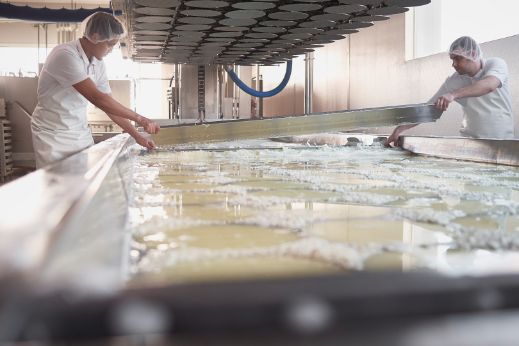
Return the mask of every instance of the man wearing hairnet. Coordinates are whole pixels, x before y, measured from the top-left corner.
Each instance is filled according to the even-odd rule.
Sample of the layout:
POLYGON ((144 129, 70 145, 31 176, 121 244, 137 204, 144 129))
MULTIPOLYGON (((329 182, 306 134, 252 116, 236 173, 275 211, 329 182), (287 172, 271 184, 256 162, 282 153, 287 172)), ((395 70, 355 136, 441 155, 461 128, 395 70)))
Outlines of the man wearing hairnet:
MULTIPOLYGON (((514 123, 508 84, 508 69, 504 60, 499 58, 483 59, 481 48, 473 38, 465 36, 457 39, 453 42, 449 50, 452 65, 456 72, 447 79, 429 102, 433 104, 444 112, 454 100, 462 106, 464 113, 462 126, 460 133, 465 136, 479 138, 509 139, 514 138, 514 123)), ((418 125, 416 124, 398 126, 387 140, 386 145, 396 142, 402 132, 418 125)))
POLYGON ((87 109, 88 101, 107 113, 110 118, 135 139, 137 143, 149 149, 154 149, 154 143, 137 131, 130 121, 134 121, 152 135, 159 131, 159 127, 155 122, 128 109, 112 98, 103 58, 111 52, 113 48, 126 33, 123 24, 110 13, 96 12, 84 21, 83 37, 75 41, 59 45, 52 50, 43 67, 38 84, 38 102, 32 116, 31 127, 37 169, 62 159, 93 145, 93 139, 87 123, 87 109))

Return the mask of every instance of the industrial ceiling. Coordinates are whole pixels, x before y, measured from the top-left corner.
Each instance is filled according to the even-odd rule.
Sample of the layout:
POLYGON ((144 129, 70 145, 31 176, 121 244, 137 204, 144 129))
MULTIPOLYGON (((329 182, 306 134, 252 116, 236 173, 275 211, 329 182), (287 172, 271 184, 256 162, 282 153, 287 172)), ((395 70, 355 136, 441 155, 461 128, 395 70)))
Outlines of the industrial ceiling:
POLYGON ((117 0, 112 2, 116 9, 122 10, 128 24, 129 34, 128 38, 129 54, 135 61, 150 62, 205 64, 270 65, 284 62, 355 33, 379 21, 386 20, 392 15, 407 12, 409 7, 426 5, 432 0, 342 0, 334 1, 312 0, 255 0, 251 1, 217 0, 117 0))

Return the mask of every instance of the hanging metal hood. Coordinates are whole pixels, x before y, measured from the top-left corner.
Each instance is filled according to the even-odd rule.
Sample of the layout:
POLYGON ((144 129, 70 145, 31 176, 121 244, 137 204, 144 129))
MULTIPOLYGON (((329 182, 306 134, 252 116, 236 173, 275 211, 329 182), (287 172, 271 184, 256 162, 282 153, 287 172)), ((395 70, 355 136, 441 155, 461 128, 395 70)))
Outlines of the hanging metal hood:
POLYGON ((255 1, 175 0, 114 0, 112 6, 123 11, 129 30, 129 35, 126 44, 130 47, 129 56, 137 61, 171 63, 265 65, 281 63, 292 58, 346 37, 372 25, 379 21, 386 20, 392 15, 407 12, 409 7, 429 4, 431 0, 345 0, 333 1, 311 0, 290 1, 268 0, 255 1))

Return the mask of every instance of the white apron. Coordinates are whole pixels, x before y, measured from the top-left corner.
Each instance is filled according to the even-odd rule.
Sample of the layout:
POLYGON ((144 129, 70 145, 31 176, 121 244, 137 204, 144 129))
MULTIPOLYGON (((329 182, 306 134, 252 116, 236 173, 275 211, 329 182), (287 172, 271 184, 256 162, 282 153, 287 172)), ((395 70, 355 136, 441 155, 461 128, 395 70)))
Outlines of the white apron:
MULTIPOLYGON (((87 109, 88 101, 81 96, 84 101, 78 100, 75 104, 75 109, 71 112, 59 114, 49 109, 45 109, 37 106, 33 114, 33 119, 31 125, 33 144, 35 151, 36 167, 40 168, 74 154, 94 144, 91 132, 87 123, 87 109)), ((69 89, 55 95, 56 99, 78 99, 77 95, 70 96, 69 94, 78 92, 71 86, 69 89)))
POLYGON ((88 101, 72 86, 90 77, 101 92, 110 92, 105 68, 103 62, 93 58, 92 62, 89 61, 81 46, 80 41, 76 41, 60 45, 53 49, 46 62, 39 78, 38 89, 38 104, 34 110, 31 124, 33 143, 37 168, 53 163, 76 153, 94 144, 91 132, 88 126, 87 117, 87 109, 88 101))

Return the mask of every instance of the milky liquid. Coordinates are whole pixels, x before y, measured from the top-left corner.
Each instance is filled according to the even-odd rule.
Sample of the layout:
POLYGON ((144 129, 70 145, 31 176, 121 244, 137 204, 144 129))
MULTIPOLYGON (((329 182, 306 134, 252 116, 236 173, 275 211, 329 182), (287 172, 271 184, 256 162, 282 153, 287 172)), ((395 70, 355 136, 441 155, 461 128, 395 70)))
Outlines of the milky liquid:
POLYGON ((413 156, 399 149, 386 149, 379 146, 343 147, 309 147, 303 145, 271 148, 240 142, 235 145, 183 151, 159 152, 136 157, 131 206, 131 218, 134 246, 132 253, 136 281, 180 282, 317 275, 358 270, 433 270, 454 274, 478 274, 519 271, 519 170, 509 167, 413 156))

